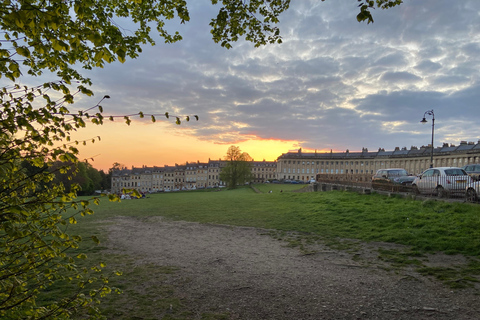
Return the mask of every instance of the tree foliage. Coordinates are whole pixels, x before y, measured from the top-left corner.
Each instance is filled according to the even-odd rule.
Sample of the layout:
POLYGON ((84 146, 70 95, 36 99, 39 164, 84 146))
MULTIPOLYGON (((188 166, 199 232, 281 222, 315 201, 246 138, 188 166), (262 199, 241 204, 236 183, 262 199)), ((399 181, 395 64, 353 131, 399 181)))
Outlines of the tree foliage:
MULTIPOLYGON (((360 22, 367 21, 367 23, 373 23, 374 21, 371 10, 377 8, 382 9, 386 9, 394 7, 403 3, 403 0, 357 0, 359 3, 358 7, 360 8, 360 12, 357 16, 357 21, 360 22)), ((324 1, 326 0, 321 0, 324 1)))
POLYGON ((242 185, 252 180, 251 163, 252 159, 247 152, 242 152, 238 146, 230 146, 224 159, 226 160, 226 166, 221 169, 220 176, 220 180, 224 181, 229 188, 235 188, 239 185, 242 185))
POLYGON ((95 301, 112 290, 108 285, 108 278, 100 273, 102 265, 92 265, 90 270, 77 268, 78 259, 84 259, 85 255, 75 255, 74 250, 78 248, 81 238, 67 233, 68 224, 76 224, 78 216, 94 213, 89 207, 89 203, 98 203, 99 198, 94 198, 89 201, 75 199, 77 194, 82 188, 80 183, 73 182, 76 175, 82 167, 76 165, 78 152, 76 145, 86 141, 68 141, 72 131, 85 125, 83 117, 75 115, 69 115, 61 111, 63 100, 50 102, 44 107, 34 109, 35 100, 45 94, 44 88, 36 88, 35 93, 30 90, 21 90, 17 87, 0 92, 0 99, 3 107, 0 113, 0 318, 12 319, 57 317, 66 318, 79 309, 89 309, 95 313, 95 301), (66 283, 71 289, 62 300, 53 302, 47 305, 37 305, 36 300, 46 294, 46 290, 54 284, 66 283), (72 181, 68 186, 58 179, 61 175, 67 177, 66 181, 72 181))
MULTIPOLYGON (((101 103, 107 96, 91 108, 71 114, 66 107, 67 100, 64 96, 54 101, 47 93, 68 85, 61 83, 47 83, 31 89, 16 85, 0 90, 0 101, 2 105, 0 112, 0 318, 18 319, 23 318, 68 317, 79 309, 89 309, 92 314, 96 313, 95 303, 104 295, 111 292, 107 277, 101 273, 102 265, 94 265, 89 269, 78 268, 76 260, 86 258, 83 254, 77 255, 71 251, 78 248, 81 238, 67 233, 68 224, 76 224, 78 216, 94 213, 88 206, 92 203, 98 203, 99 198, 93 198, 89 201, 76 199, 78 194, 91 193, 100 181, 100 175, 88 164, 78 160, 79 146, 100 141, 100 136, 87 141, 71 140, 71 133, 86 126, 87 122, 102 124, 104 119, 101 103), (36 302, 51 285, 64 281, 71 289, 64 299, 39 307, 36 302)), ((129 124, 131 115, 144 116, 140 113, 121 117, 129 124)), ((112 120, 119 116, 106 116, 112 120)), ((115 200, 115 196, 109 196, 110 200, 115 200)), ((173 116, 180 122, 180 116, 173 116)))
MULTIPOLYGON (((88 69, 99 67, 117 60, 123 62, 128 58, 136 58, 141 51, 141 44, 155 44, 150 32, 153 26, 166 43, 173 43, 182 39, 181 35, 176 31, 172 33, 167 30, 165 25, 167 20, 177 19, 181 24, 190 20, 186 1, 168 0, 121 0, 52 0, 48 1, 40 0, 19 1, 1 0, 0 27, 4 32, 4 40, 0 49, 0 73, 13 81, 21 76, 20 62, 30 75, 40 75, 45 70, 56 72, 63 81, 69 83, 73 80, 79 80, 84 83, 91 83, 75 70, 76 64, 88 69), (118 24, 116 18, 128 18, 135 23, 134 30, 128 31, 118 24)), ((257 45, 280 42, 279 30, 271 25, 278 22, 278 15, 289 7, 289 0, 266 1, 260 0, 244 1, 240 0, 223 1, 218 14, 211 22, 213 40, 228 48, 241 36, 257 45)), ((211 0, 212 4, 217 4, 218 0, 211 0)))
POLYGON ((62 183, 64 186, 66 191, 68 192, 76 185, 80 185, 80 190, 76 193, 80 196, 89 196, 94 195, 95 191, 103 191, 110 189, 111 177, 103 172, 103 170, 98 170, 92 166, 89 162, 84 161, 80 161, 76 163, 72 162, 65 163, 67 162, 56 161, 50 166, 49 170, 56 173, 53 182, 51 183, 56 184, 62 183), (65 173, 60 173, 60 168, 65 173))

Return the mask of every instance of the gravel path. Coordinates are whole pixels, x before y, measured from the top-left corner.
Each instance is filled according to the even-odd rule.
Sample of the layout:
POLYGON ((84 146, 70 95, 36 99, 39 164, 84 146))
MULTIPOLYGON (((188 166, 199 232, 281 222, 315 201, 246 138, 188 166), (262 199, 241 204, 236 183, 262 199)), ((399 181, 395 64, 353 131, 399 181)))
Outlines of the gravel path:
MULTIPOLYGON (((453 290, 432 279, 420 275, 411 270, 405 270, 394 272, 383 269, 372 248, 354 259, 351 254, 330 249, 321 245, 310 248, 315 250, 314 254, 303 255, 298 248, 287 247, 285 242, 276 240, 267 234, 268 231, 252 228, 168 221, 158 217, 139 220, 134 218, 118 217, 108 226, 109 248, 117 253, 127 254, 136 258, 138 262, 179 267, 180 276, 189 280, 176 284, 179 293, 198 314, 209 311, 230 313, 232 319, 423 319, 480 319, 480 300, 476 289, 453 290)), ((438 256, 430 260, 440 262, 450 258, 438 256)))

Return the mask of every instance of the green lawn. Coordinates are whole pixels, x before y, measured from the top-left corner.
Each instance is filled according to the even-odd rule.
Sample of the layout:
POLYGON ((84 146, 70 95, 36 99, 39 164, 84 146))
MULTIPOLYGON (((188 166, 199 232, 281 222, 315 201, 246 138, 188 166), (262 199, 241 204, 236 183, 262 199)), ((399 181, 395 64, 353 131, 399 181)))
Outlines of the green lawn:
POLYGON ((78 227, 83 225, 89 230, 101 220, 114 216, 127 216, 138 217, 161 216, 176 220, 196 221, 203 223, 215 223, 266 228, 288 231, 307 232, 327 238, 346 238, 367 241, 385 241, 412 246, 413 249, 428 252, 442 251, 449 254, 459 253, 474 256, 480 256, 480 208, 476 205, 461 203, 450 203, 432 200, 423 202, 374 194, 364 195, 341 191, 296 193, 288 191, 301 188, 306 185, 286 185, 265 184, 255 186, 264 193, 256 193, 249 187, 232 190, 196 192, 161 193, 148 195, 146 199, 124 200, 119 203, 114 203, 103 200, 98 207, 93 205, 94 215, 79 219, 78 227))
MULTIPOLYGON (((399 264, 418 264, 415 258, 426 253, 443 252, 450 254, 462 254, 469 257, 470 264, 459 270, 423 268, 420 262, 419 272, 447 281, 454 279, 451 283, 458 284, 459 276, 474 282, 480 271, 480 211, 477 205, 465 203, 450 203, 432 200, 418 201, 374 194, 364 195, 342 191, 297 193, 291 191, 306 185, 263 184, 254 186, 262 193, 258 193, 248 186, 234 190, 220 189, 210 189, 192 192, 161 193, 148 195, 145 199, 124 200, 119 203, 102 200, 98 206, 92 205, 95 215, 78 218, 78 224, 69 227, 72 233, 77 233, 86 238, 90 235, 96 235, 102 242, 107 239, 101 228, 106 219, 116 216, 127 216, 141 218, 152 216, 161 216, 169 219, 265 228, 274 230, 271 236, 279 236, 285 231, 300 231, 300 237, 322 241, 340 248, 341 238, 356 241, 383 241, 406 245, 411 249, 406 252, 384 251, 378 255, 399 264)), ((136 264, 131 257, 121 257, 104 254, 102 244, 97 248, 87 241, 82 247, 92 262, 106 261, 110 269, 124 270, 124 276, 111 279, 111 285, 123 289, 124 295, 109 295, 100 307, 109 315, 113 314, 115 319, 131 319, 136 311, 127 309, 125 305, 140 305, 147 318, 154 315, 163 306, 168 314, 164 319, 192 319, 187 302, 175 298, 173 286, 162 284, 162 280, 175 271, 175 266, 167 268, 136 264), (132 290, 133 283, 144 282, 147 290, 136 292, 132 290), (156 309, 149 309, 147 301, 158 298, 156 309), (154 284, 150 279, 157 279, 154 284)), ((225 319, 223 314, 202 315, 204 319, 225 319)), ((63 288, 56 293, 61 295, 63 288)))
POLYGON ((263 184, 255 184, 254 187, 260 191, 264 193, 269 193, 267 192, 272 191, 272 193, 291 191, 297 190, 305 187, 309 185, 307 184, 281 184, 265 183, 263 184))

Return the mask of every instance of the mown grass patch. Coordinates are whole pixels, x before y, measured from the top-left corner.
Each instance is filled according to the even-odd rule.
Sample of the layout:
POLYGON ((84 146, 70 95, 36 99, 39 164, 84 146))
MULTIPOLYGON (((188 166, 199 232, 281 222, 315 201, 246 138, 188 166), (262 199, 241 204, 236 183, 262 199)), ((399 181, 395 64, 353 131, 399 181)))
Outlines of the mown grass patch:
POLYGON ((280 184, 268 183, 265 183, 261 184, 254 184, 253 186, 263 193, 267 193, 272 190, 272 193, 285 192, 293 191, 301 189, 309 185, 304 184, 280 184))
MULTIPOLYGON (((96 214, 80 219, 78 225, 70 226, 72 233, 79 233, 85 237, 93 233, 103 242, 107 239, 101 228, 111 217, 126 216, 144 219, 154 216, 161 216, 167 219, 263 228, 273 237, 286 242, 290 246, 298 248, 304 254, 314 254, 309 245, 319 241, 335 249, 355 252, 363 242, 388 242, 407 246, 406 250, 380 250, 378 254, 383 261, 399 268, 407 266, 418 268, 423 274, 433 276, 453 287, 465 287, 477 281, 480 274, 480 214, 477 205, 462 203, 450 203, 431 200, 424 202, 376 194, 366 195, 340 191, 308 193, 296 193, 283 187, 282 192, 268 192, 272 185, 261 185, 268 193, 255 193, 249 186, 231 190, 150 194, 144 199, 124 200, 119 203, 101 201, 99 206, 93 207, 96 214), (426 253, 463 254, 471 259, 469 265, 453 268, 427 268, 422 264, 426 253)), ((113 295, 102 306, 109 314, 118 308, 118 318, 129 318, 135 311, 126 309, 125 300, 131 300, 146 309, 151 305, 140 303, 160 297, 165 300, 149 307, 163 309, 165 319, 190 319, 188 304, 175 298, 170 282, 162 288, 162 278, 170 276, 161 269, 154 271, 152 266, 133 265, 128 257, 120 258, 104 254, 103 247, 83 246, 92 261, 102 261, 125 272, 122 277, 112 279, 112 285, 122 288, 124 292, 121 296, 113 295), (133 290, 139 281, 147 283, 153 276, 158 286, 146 286, 143 292, 133 290)), ((203 315, 205 319, 221 319, 227 315, 211 313, 203 315)))
POLYGON ((151 194, 146 199, 127 200, 117 203, 102 201, 99 206, 93 207, 95 214, 81 219, 80 224, 88 228, 102 220, 117 216, 128 216, 140 218, 155 216, 162 216, 169 219, 256 227, 287 231, 296 231, 320 236, 325 239, 345 238, 366 241, 379 241, 395 243, 411 246, 413 250, 424 252, 444 252, 448 254, 463 254, 471 256, 480 256, 480 215, 478 206, 464 203, 451 203, 436 201, 423 202, 407 199, 391 198, 376 194, 366 195, 339 191, 308 193, 280 192, 274 193, 256 193, 250 188, 246 187, 242 189, 195 193, 187 192, 151 194))

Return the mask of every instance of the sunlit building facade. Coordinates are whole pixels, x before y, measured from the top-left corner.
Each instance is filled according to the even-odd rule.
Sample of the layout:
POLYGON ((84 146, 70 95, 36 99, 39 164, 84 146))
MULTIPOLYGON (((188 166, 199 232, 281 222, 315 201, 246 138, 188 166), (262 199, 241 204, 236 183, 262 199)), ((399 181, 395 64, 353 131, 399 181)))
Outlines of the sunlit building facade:
MULTIPOLYGON (((432 155, 432 146, 423 146, 419 148, 413 146, 409 149, 405 148, 396 148, 392 151, 385 151, 382 147, 373 152, 364 147, 361 152, 332 152, 323 153, 313 152, 303 152, 302 149, 282 154, 276 161, 251 161, 252 182, 259 183, 275 180, 294 180, 306 182, 318 178, 341 180, 369 181, 371 177, 378 169, 395 168, 404 168, 411 174, 418 174, 429 168, 432 155)), ((200 161, 180 165, 159 167, 146 167, 117 170, 112 175, 112 192, 119 193, 124 188, 137 190, 141 192, 155 192, 218 187, 226 184, 220 178, 221 169, 228 163, 223 160, 210 160, 202 164, 200 161)), ((458 146, 445 144, 433 149, 433 167, 447 166, 460 167, 468 164, 480 163, 480 143, 462 141, 458 146)))
MULTIPOLYGON (((409 149, 396 147, 394 151, 386 151, 382 148, 373 152, 364 147, 361 152, 330 152, 324 153, 310 152, 306 153, 299 150, 282 154, 277 160, 277 180, 293 180, 308 181, 317 177, 334 177, 339 180, 345 180, 368 181, 378 169, 395 168, 405 168, 410 174, 417 175, 430 167, 432 152, 431 146, 413 147, 409 149)), ((480 140, 478 143, 462 141, 458 146, 445 144, 433 149, 433 167, 447 166, 460 167, 473 163, 480 163, 480 140)))

